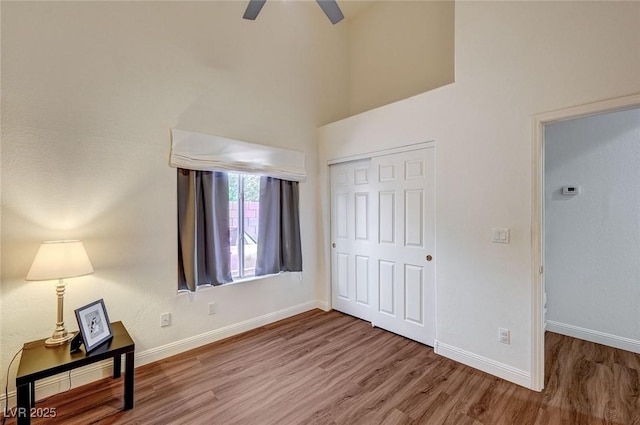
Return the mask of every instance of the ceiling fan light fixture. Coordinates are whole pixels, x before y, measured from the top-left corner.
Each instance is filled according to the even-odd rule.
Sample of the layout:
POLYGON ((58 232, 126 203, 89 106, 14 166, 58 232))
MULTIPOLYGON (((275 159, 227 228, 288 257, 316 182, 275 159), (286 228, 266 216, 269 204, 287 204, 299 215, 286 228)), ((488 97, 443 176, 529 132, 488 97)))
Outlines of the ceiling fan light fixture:
MULTIPOLYGON (((344 19, 344 16, 337 3, 335 0, 316 0, 320 7, 321 7, 325 14, 334 25, 344 19)), ((243 16, 244 19, 255 20, 260 12, 266 1, 267 0, 250 0, 243 16)))
POLYGON ((266 1, 267 0, 250 0, 248 5, 243 16, 244 19, 255 20, 257 16, 260 12, 266 1))
POLYGON ((322 9, 331 22, 334 25, 344 19, 344 16, 336 1, 334 0, 316 0, 319 5, 322 9))

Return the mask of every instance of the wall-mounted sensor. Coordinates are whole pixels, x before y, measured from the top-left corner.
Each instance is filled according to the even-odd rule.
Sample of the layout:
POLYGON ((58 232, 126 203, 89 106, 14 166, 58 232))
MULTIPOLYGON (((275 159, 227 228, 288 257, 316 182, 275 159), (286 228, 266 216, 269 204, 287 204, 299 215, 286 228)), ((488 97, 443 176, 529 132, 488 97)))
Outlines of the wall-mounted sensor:
POLYGON ((562 189, 562 194, 566 196, 576 195, 580 193, 580 187, 578 186, 563 186, 562 189))

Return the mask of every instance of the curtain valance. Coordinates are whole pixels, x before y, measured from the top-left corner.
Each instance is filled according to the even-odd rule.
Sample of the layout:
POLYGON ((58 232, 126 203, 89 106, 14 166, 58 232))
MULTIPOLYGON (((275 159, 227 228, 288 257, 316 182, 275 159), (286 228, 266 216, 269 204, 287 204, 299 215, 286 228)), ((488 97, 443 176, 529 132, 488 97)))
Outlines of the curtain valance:
POLYGON ((257 174, 293 181, 306 181, 305 156, 303 152, 252 143, 217 136, 198 133, 176 129, 172 129, 172 144, 170 162, 172 167, 197 170, 235 172, 257 174))

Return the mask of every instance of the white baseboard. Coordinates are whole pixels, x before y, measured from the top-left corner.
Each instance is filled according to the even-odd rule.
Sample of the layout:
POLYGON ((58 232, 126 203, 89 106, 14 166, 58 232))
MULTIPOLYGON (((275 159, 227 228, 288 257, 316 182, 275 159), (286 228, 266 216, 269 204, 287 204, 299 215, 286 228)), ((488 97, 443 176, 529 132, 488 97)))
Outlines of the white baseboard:
POLYGON ((306 303, 301 304, 254 318, 197 335, 167 344, 162 346, 147 350, 136 355, 136 367, 150 363, 223 339, 290 317, 313 309, 318 307, 316 301, 311 301, 306 303))
POLYGON ((588 329, 576 326, 548 320, 547 321, 546 331, 552 332, 576 338, 612 347, 617 348, 636 353, 640 353, 640 341, 628 338, 588 329))
MULTIPOLYGON (((316 308, 325 309, 326 303, 318 301, 310 301, 227 326, 147 350, 135 353, 135 366, 138 367, 150 363, 220 340, 293 316, 316 308)), ((71 374, 72 387, 75 388, 112 375, 112 360, 106 360, 79 369, 73 370, 71 374)), ((41 399, 69 390, 69 373, 64 373, 50 378, 44 379, 36 382, 36 398, 41 399)), ((8 393, 9 404, 10 408, 16 405, 16 393, 15 389, 8 393)), ((6 397, 3 392, 0 396, 0 403, 4 406, 6 397)))
POLYGON ((318 300, 317 302, 316 300, 316 307, 326 312, 332 309, 330 307, 328 301, 322 301, 318 300))
POLYGON ((436 340, 434 344, 434 351, 438 354, 466 365, 482 371, 499 377, 527 388, 531 388, 531 375, 530 373, 496 361, 456 347, 440 342, 436 340))

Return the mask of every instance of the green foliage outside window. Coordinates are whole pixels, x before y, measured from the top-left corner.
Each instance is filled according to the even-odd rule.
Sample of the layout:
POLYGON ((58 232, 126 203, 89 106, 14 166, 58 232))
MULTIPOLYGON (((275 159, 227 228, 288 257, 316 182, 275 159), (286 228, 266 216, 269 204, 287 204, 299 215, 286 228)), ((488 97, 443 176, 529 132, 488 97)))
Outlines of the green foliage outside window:
MULTIPOLYGON (((244 198, 245 202, 259 202, 260 186, 260 177, 252 175, 244 175, 244 198)), ((229 201, 238 201, 238 189, 239 174, 230 173, 228 174, 229 186, 229 201)))

